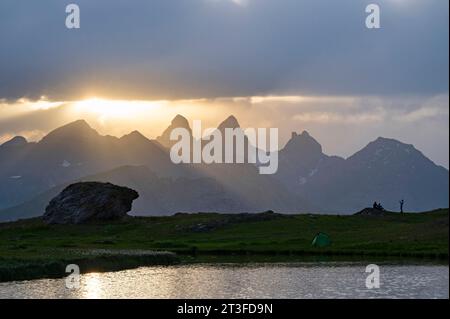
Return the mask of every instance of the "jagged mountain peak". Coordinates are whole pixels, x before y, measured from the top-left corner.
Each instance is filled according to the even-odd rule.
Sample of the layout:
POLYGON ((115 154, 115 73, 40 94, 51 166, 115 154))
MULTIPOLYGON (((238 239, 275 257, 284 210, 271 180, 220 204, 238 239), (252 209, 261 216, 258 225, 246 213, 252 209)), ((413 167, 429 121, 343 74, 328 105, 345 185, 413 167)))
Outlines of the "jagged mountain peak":
POLYGON ((136 130, 132 132, 121 137, 121 140, 130 141, 147 141, 148 139, 142 134, 138 131, 136 130))
POLYGON ((319 142, 310 135, 307 131, 303 131, 300 135, 295 132, 292 133, 292 136, 284 148, 285 151, 292 152, 296 152, 322 154, 322 147, 319 142))
POLYGON ((163 147, 170 148, 174 143, 175 142, 170 140, 170 136, 173 129, 180 128, 184 128, 188 130, 190 134, 191 135, 192 135, 192 131, 189 124, 188 120, 183 116, 179 114, 172 119, 171 123, 164 131, 161 136, 157 137, 156 141, 162 145, 163 147))
POLYGON ((176 127, 181 127, 186 128, 190 130, 190 128, 189 121, 183 116, 179 114, 177 114, 172 120, 171 122, 171 126, 176 127))
POLYGON ((310 137, 310 135, 308 131, 304 130, 301 134, 301 136, 306 137, 310 137))
POLYGON ((218 126, 218 130, 223 131, 227 128, 233 128, 231 129, 240 128, 240 125, 238 121, 234 115, 231 115, 226 119, 218 126))
POLYGON ((382 137, 380 136, 375 140, 369 143, 370 146, 370 144, 375 145, 385 145, 402 146, 411 146, 413 145, 403 143, 403 142, 396 140, 397 139, 382 137))
POLYGON ((81 130, 88 129, 92 129, 87 122, 83 119, 78 119, 80 120, 77 120, 62 126, 55 130, 68 129, 76 129, 81 130))
POLYGON ((14 137, 8 141, 0 145, 0 147, 19 147, 28 144, 27 139, 22 136, 16 136, 14 137))
POLYGON ((41 140, 44 142, 54 139, 73 137, 78 138, 97 136, 100 135, 94 129, 90 127, 86 121, 81 119, 70 123, 60 127, 52 131, 41 140))
POLYGON ((355 154, 356 155, 360 153, 367 153, 371 155, 379 156, 380 154, 393 153, 404 153, 408 155, 414 152, 419 154, 420 152, 413 145, 404 143, 395 139, 382 137, 378 137, 377 139, 371 142, 365 147, 360 151, 355 154))
POLYGON ((420 151, 413 146, 391 138, 378 137, 377 139, 371 142, 359 151, 348 158, 348 161, 354 165, 360 165, 369 167, 373 167, 373 165, 379 165, 385 167, 401 166, 413 169, 425 165, 431 166, 436 165, 420 151))

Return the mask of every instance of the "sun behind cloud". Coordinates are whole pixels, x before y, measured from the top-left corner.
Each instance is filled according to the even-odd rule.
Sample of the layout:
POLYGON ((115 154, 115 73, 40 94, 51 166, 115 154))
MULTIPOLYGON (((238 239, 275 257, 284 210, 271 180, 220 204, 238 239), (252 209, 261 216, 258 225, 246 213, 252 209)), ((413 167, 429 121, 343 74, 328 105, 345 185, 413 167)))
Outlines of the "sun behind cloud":
POLYGON ((168 102, 162 101, 138 101, 116 100, 110 100, 93 97, 83 100, 74 103, 72 112, 82 114, 90 113, 97 116, 100 121, 104 121, 108 119, 115 119, 119 118, 124 119, 130 119, 139 117, 150 112, 155 112, 161 109, 168 102))

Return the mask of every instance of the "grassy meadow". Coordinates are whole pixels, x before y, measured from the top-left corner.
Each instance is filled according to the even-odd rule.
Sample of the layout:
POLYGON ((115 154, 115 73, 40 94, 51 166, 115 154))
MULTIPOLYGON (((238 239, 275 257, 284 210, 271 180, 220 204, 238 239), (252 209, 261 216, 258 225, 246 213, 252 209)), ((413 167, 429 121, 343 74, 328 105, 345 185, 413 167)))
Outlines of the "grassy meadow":
POLYGON ((374 258, 380 260, 409 258, 448 261, 449 219, 448 208, 431 212, 403 214, 387 213, 382 216, 342 215, 283 215, 271 213, 251 214, 218 214, 212 213, 180 214, 164 217, 130 217, 120 221, 82 225, 46 225, 38 218, 0 224, 0 281, 64 275, 65 266, 69 263, 81 264, 85 271, 103 271, 130 268, 147 265, 166 265, 184 262, 296 261, 319 257, 334 256, 346 260, 358 260, 363 261, 374 258), (317 232, 325 232, 333 241, 329 247, 317 248, 310 245, 317 232))

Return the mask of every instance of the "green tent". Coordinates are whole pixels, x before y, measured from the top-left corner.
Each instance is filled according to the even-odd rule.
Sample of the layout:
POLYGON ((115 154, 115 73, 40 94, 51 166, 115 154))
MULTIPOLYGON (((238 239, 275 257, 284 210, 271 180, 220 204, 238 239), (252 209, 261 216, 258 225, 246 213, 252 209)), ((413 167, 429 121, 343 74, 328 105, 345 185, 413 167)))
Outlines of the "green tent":
POLYGON ((317 247, 326 247, 330 245, 331 244, 331 240, 329 236, 327 234, 320 232, 314 237, 314 238, 312 242, 312 246, 317 247))

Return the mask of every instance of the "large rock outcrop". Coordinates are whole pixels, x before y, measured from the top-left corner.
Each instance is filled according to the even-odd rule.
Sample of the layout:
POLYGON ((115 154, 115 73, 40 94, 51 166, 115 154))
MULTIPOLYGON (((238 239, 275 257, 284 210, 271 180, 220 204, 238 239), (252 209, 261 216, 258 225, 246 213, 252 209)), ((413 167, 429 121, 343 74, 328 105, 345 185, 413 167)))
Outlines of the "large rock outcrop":
POLYGON ((51 224, 80 224, 87 223, 91 221, 99 221, 114 220, 123 218, 132 207, 132 202, 139 197, 138 193, 131 189, 114 185, 110 183, 88 182, 80 182, 69 186, 63 190, 60 194, 50 201, 43 218, 44 222, 51 224))

